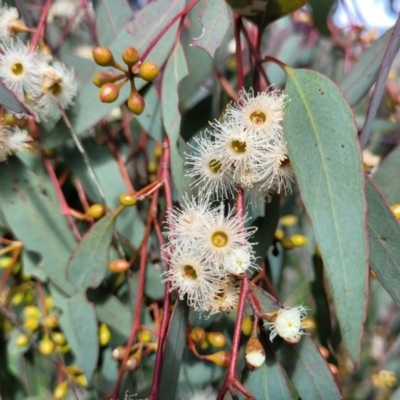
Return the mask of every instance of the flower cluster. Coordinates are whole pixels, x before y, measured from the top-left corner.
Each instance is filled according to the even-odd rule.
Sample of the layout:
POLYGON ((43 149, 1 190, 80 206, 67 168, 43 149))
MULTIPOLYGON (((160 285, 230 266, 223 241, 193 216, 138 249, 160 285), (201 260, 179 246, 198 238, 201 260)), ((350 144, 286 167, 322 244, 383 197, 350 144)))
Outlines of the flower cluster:
POLYGON ((249 92, 241 91, 237 104, 229 104, 222 121, 211 123, 213 129, 205 134, 195 139, 197 146, 192 146, 193 150, 187 157, 186 164, 190 165, 187 175, 195 179, 194 185, 202 184, 206 188, 217 193, 220 197, 227 197, 233 194, 238 186, 243 188, 248 199, 260 198, 265 197, 274 192, 289 191, 294 178, 294 174, 287 153, 286 143, 283 137, 283 109, 286 95, 277 90, 269 92, 265 91, 255 95, 251 89, 249 92))
POLYGON ((223 204, 213 206, 209 201, 209 195, 200 194, 197 198, 185 196, 182 209, 175 208, 167 216, 167 229, 165 234, 168 238, 168 243, 164 246, 171 264, 170 270, 165 273, 167 280, 171 281, 171 290, 177 290, 182 300, 186 294, 188 304, 198 310, 207 311, 211 314, 222 311, 228 312, 236 307, 238 298, 238 289, 237 280, 250 268, 257 269, 254 253, 248 239, 254 232, 256 228, 243 228, 246 219, 235 215, 235 209, 231 208, 226 214, 223 204))
MULTIPOLYGON (((15 35, 20 32, 31 32, 20 20, 17 9, 4 7, 0 9, 0 79, 3 85, 7 87, 25 107, 28 112, 17 114, 18 119, 34 116, 37 120, 46 119, 58 109, 66 109, 73 104, 73 99, 77 92, 77 84, 74 79, 74 71, 69 69, 62 63, 55 61, 41 53, 36 49, 25 44, 15 35)), ((4 161, 8 155, 18 150, 25 150, 29 148, 28 143, 31 139, 27 133, 16 128, 8 128, 0 125, 0 160, 4 161)))

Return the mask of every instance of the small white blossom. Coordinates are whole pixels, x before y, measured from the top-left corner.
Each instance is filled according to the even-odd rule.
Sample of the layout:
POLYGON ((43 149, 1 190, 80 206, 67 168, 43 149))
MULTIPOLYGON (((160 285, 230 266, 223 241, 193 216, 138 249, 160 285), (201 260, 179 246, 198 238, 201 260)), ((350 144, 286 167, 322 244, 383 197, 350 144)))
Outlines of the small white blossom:
POLYGON ((239 298, 240 288, 231 281, 227 280, 220 284, 219 291, 217 295, 213 297, 208 299, 208 303, 205 304, 205 308, 209 313, 210 316, 216 313, 223 312, 229 312, 236 309, 238 304, 239 298))
POLYGON ((165 272, 167 278, 162 282, 171 281, 171 290, 177 290, 179 294, 179 298, 183 300, 185 295, 187 295, 188 304, 196 309, 202 310, 206 309, 205 304, 209 302, 209 299, 217 296, 220 290, 220 285, 222 281, 220 274, 216 273, 218 271, 213 264, 207 263, 197 255, 185 250, 175 249, 170 259, 171 266, 170 270, 165 272))
POLYGON ((300 339, 301 335, 305 334, 302 324, 302 320, 306 317, 307 313, 307 309, 300 305, 292 308, 288 307, 281 309, 277 312, 276 318, 274 322, 268 322, 265 324, 270 325, 270 341, 272 342, 274 338, 278 335, 284 339, 291 343, 297 343, 300 339))
POLYGON ((211 387, 208 387, 202 390, 193 390, 193 391, 189 393, 184 395, 181 399, 182 400, 214 400, 217 398, 217 394, 215 393, 211 387))
POLYGON ((25 93, 35 93, 40 91, 41 79, 41 66, 43 61, 42 57, 38 55, 36 51, 29 51, 27 47, 18 39, 17 40, 4 42, 0 45, 2 53, 0 56, 0 78, 8 89, 9 88, 21 101, 24 101, 25 93))
POLYGON ((214 145, 214 143, 202 136, 194 139, 198 146, 191 146, 193 150, 190 154, 187 154, 185 164, 189 166, 186 176, 196 178, 191 185, 197 186, 201 184, 203 189, 224 197, 231 195, 236 191, 232 176, 229 174, 228 165, 219 151, 214 145))
POLYGON ((14 36, 15 30, 14 28, 22 26, 22 24, 19 20, 19 14, 17 9, 13 7, 9 7, 5 6, 0 9, 0 40, 6 40, 11 38, 14 36))
POLYGON ((229 121, 242 129, 246 129, 257 132, 263 135, 272 142, 279 142, 283 136, 283 108, 285 100, 285 95, 279 90, 269 91, 264 91, 255 95, 251 88, 247 93, 244 89, 239 93, 240 97, 237 103, 228 105, 225 116, 225 120, 229 121))
POLYGON ((74 78, 75 74, 73 69, 69 69, 62 63, 57 62, 52 65, 47 65, 42 68, 42 84, 40 93, 37 99, 37 107, 39 115, 45 117, 51 114, 56 108, 66 109, 73 104, 73 99, 76 95, 77 91, 77 84, 74 78))
POLYGON ((6 161, 7 156, 17 151, 25 151, 30 149, 31 147, 29 143, 32 139, 25 130, 21 130, 17 127, 9 128, 11 127, 0 127, 0 161, 6 161))
POLYGON ((236 249, 226 256, 223 263, 224 267, 230 274, 239 276, 243 274, 251 267, 258 270, 258 266, 254 262, 254 255, 250 248, 241 247, 236 249))

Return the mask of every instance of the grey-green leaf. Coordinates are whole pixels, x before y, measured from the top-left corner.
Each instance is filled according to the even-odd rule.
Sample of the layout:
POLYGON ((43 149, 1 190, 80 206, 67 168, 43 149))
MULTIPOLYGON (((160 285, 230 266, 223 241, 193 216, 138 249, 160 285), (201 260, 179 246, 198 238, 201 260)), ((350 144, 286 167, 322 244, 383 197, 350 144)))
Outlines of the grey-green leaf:
POLYGON ((231 20, 228 15, 225 0, 205 0, 205 3, 199 17, 201 23, 203 27, 203 31, 200 37, 192 39, 191 45, 199 47, 203 49, 212 57, 214 57, 216 51, 221 44, 231 24, 231 20))
POLYGON ((390 209, 385 199, 369 178, 366 179, 366 193, 368 205, 368 212, 367 216, 370 250, 370 265, 373 270, 382 284, 400 307, 400 226, 390 209))
POLYGON ((175 399, 180 367, 181 362, 186 343, 186 331, 189 309, 185 301, 177 301, 174 307, 165 341, 162 371, 161 376, 159 396, 160 400, 168 400, 175 399))
MULTIPOLYGON (((278 337, 274 341, 271 346, 275 354, 287 373, 289 378, 293 383, 302 399, 325 400, 342 400, 341 394, 330 369, 314 341, 307 334, 301 337, 300 342, 294 345, 288 345, 278 337)), ((257 297, 263 312, 271 312, 283 307, 273 297, 257 286, 252 285, 252 289, 257 297)))
POLYGON ((4 106, 5 108, 10 110, 16 113, 24 113, 30 115, 31 115, 31 113, 25 105, 15 96, 13 92, 8 89, 1 81, 0 84, 0 104, 4 106))
POLYGON ((185 193, 190 191, 188 178, 184 176, 184 161, 178 150, 178 141, 180 129, 181 117, 178 106, 179 101, 178 94, 178 83, 188 74, 188 70, 184 53, 181 44, 178 42, 175 46, 165 68, 162 86, 162 113, 165 128, 170 141, 171 161, 171 165, 173 181, 181 196, 185 193))
POLYGON ((357 360, 359 355, 361 338, 366 311, 368 267, 368 251, 366 229, 366 203, 364 197, 364 180, 360 153, 353 116, 349 107, 337 87, 327 78, 317 72, 306 70, 296 70, 285 67, 288 78, 285 92, 289 99, 285 108, 284 131, 287 142, 289 157, 293 166, 301 192, 302 199, 312 222, 316 238, 327 272, 337 313, 345 343, 352 359, 357 360))
POLYGON ((99 351, 98 334, 98 327, 96 315, 94 307, 87 299, 84 293, 78 292, 71 298, 67 299, 65 309, 61 319, 62 327, 68 341, 74 354, 78 361, 78 365, 83 367, 86 378, 90 383, 95 368, 96 368, 99 351))
POLYGON ((119 215, 119 211, 117 210, 101 219, 87 232, 78 245, 70 259, 67 268, 67 278, 73 285, 76 291, 80 291, 85 292, 88 287, 94 288, 98 287, 103 280, 106 274, 109 261, 109 249, 111 242, 117 216, 119 215))
POLYGON ((400 203, 400 146, 397 146, 382 162, 379 167, 377 171, 373 176, 373 180, 378 186, 385 196, 390 205, 396 204, 400 203))
POLYGON ((390 29, 375 42, 371 46, 368 50, 364 52, 361 56, 353 65, 351 70, 343 79, 339 84, 339 87, 342 91, 350 105, 355 105, 365 94, 373 84, 377 77, 387 44, 391 35, 392 29, 390 29))
POLYGON ((41 258, 40 266, 57 287, 65 293, 71 293, 72 286, 65 280, 66 274, 65 267, 69 257, 75 247, 76 242, 65 218, 60 212, 60 206, 52 201, 45 193, 48 186, 44 183, 16 157, 10 157, 8 162, 0 163, 0 204, 8 225, 27 250, 37 253, 41 258))

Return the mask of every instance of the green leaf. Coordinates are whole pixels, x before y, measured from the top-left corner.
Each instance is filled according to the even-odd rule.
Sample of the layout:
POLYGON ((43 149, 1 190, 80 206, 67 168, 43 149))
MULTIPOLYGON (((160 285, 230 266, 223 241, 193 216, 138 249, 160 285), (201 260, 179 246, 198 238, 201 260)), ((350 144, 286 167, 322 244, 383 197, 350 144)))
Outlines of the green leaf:
POLYGON ((400 203, 400 146, 397 146, 382 162, 376 172, 373 176, 373 180, 377 185, 383 193, 390 205, 400 203))
POLYGON ((146 268, 145 291, 146 296, 154 300, 162 300, 164 296, 165 288, 161 281, 162 280, 161 275, 163 271, 157 266, 149 262, 146 268))
POLYGON ((170 141, 171 161, 171 165, 173 181, 181 196, 186 192, 190 192, 189 179, 184 176, 184 161, 178 150, 178 141, 180 129, 181 117, 178 106, 179 101, 177 92, 179 82, 188 74, 188 70, 184 53, 181 44, 178 42, 175 46, 165 68, 162 84, 162 113, 165 128, 170 141))
POLYGON ((0 84, 0 105, 2 105, 7 109, 16 113, 24 113, 30 115, 31 115, 31 113, 25 105, 19 100, 18 99, 13 92, 8 89, 1 81, 0 84))
MULTIPOLYGON (((185 4, 185 0, 158 0, 150 3, 136 14, 134 20, 128 23, 124 26, 118 27, 118 34, 108 46, 113 53, 117 62, 119 62, 123 51, 126 47, 134 46, 142 54, 150 43, 169 22, 172 18, 182 10, 185 4)), ((75 100, 75 105, 68 114, 74 128, 78 134, 83 133, 104 117, 114 108, 127 100, 129 93, 129 85, 125 85, 120 92, 118 102, 112 103, 101 103, 98 96, 99 89, 89 80, 82 88, 75 100)), ((150 53, 147 58, 156 64, 161 67, 167 58, 175 40, 179 23, 175 23, 159 41, 150 53)), ((139 78, 135 83, 138 91, 147 83, 139 78)), ((93 75, 105 69, 101 67, 97 67, 94 72, 93 75)), ((58 130, 59 125, 64 125, 61 120, 55 130, 58 130)), ((111 0, 108 4, 112 4, 111 0)))
POLYGON ((153 85, 146 91, 144 96, 145 104, 146 104, 144 112, 140 115, 135 117, 135 119, 148 134, 155 140, 162 141, 163 139, 163 127, 161 111, 161 104, 159 96, 156 90, 153 85))
MULTIPOLYGON (((317 346, 310 336, 305 335, 301 337, 300 342, 294 345, 289 345, 279 338, 275 339, 271 346, 278 359, 296 388, 301 398, 305 399, 322 400, 341 400, 342 398, 337 385, 329 367, 320 352, 317 346)), ((263 312, 271 312, 283 307, 273 297, 260 288, 252 284, 252 288, 260 303, 261 308, 263 312)))
POLYGON ((74 286, 75 290, 85 292, 88 287, 94 288, 98 287, 103 280, 107 272, 107 267, 109 263, 109 255, 110 247, 115 225, 116 219, 119 214, 120 210, 117 210, 99 220, 85 235, 77 246, 68 263, 67 270, 67 278, 74 286))
POLYGON ((399 245, 400 239, 400 227, 398 222, 391 211, 385 199, 369 178, 366 178, 366 192, 368 207, 367 221, 368 225, 370 252, 370 265, 373 270, 384 287, 394 299, 396 303, 400 306, 400 249, 399 245))
POLYGON ((288 154, 294 169, 300 189, 303 202, 312 221, 316 239, 326 268, 341 329, 347 348, 353 360, 358 360, 363 324, 365 319, 368 276, 368 253, 366 231, 366 204, 364 198, 364 180, 360 152, 356 137, 356 129, 351 111, 338 89, 330 80, 319 73, 307 70, 295 70, 285 66, 288 78, 285 92, 289 99, 285 108, 284 131, 288 146, 288 154))
POLYGON ((367 51, 363 52, 361 56, 353 65, 351 70, 343 79, 339 84, 339 87, 345 96, 350 105, 355 105, 367 92, 376 80, 378 73, 385 51, 388 42, 392 32, 391 28, 375 42, 371 46, 367 51))
POLYGON ((189 309, 185 301, 176 301, 166 336, 165 343, 161 376, 159 396, 160 400, 168 400, 175 399, 181 362, 186 343, 186 331, 189 309))
POLYGON ((67 299, 65 309, 60 321, 68 342, 77 360, 78 365, 82 367, 88 382, 90 382, 95 368, 96 368, 99 351, 98 334, 98 325, 95 310, 93 304, 89 303, 84 293, 76 293, 72 298, 67 299))
POLYGON ((284 372, 281 366, 277 361, 269 349, 266 349, 266 361, 260 368, 253 372, 247 372, 243 382, 245 387, 247 388, 256 399, 275 400, 277 399, 282 400, 290 400, 292 397, 288 387, 284 372))
POLYGON ((203 27, 203 31, 200 37, 192 39, 191 45, 199 47, 203 49, 212 57, 214 57, 216 51, 221 44, 231 24, 231 20, 228 15, 225 0, 206 0, 199 16, 200 21, 203 27))
POLYGON ((46 185, 34 174, 16 157, 10 157, 7 163, 0 163, 0 204, 8 225, 27 250, 37 253, 42 257, 40 267, 58 288, 65 293, 72 293, 72 286, 65 280, 66 274, 65 268, 69 257, 75 247, 76 243, 64 216, 60 212, 60 206, 52 201, 49 197, 44 194, 46 185))
POLYGON ((317 28, 322 35, 326 36, 330 36, 330 31, 327 25, 327 20, 331 9, 334 3, 335 5, 335 0, 309 0, 309 4, 313 11, 313 15, 314 23, 317 28))
POLYGON ((258 25, 262 28, 265 28, 270 23, 295 11, 305 5, 309 0, 225 0, 232 8, 234 12, 250 20, 258 25))
MULTIPOLYGON (((128 190, 122 177, 116 161, 108 149, 94 144, 92 140, 86 140, 83 144, 88 155, 93 169, 104 193, 107 204, 114 208, 119 207, 119 203, 118 196, 128 190)), ((97 203, 102 202, 88 174, 87 169, 79 152, 75 147, 66 146, 61 150, 65 160, 82 184, 88 196, 93 202, 97 203)), ((136 207, 132 207, 125 213, 124 218, 119 218, 116 224, 117 230, 136 247, 139 247, 144 233, 144 224, 137 211, 136 207)))
POLYGON ((109 46, 119 33, 122 27, 126 25, 130 20, 134 18, 134 13, 128 2, 124 0, 119 0, 117 6, 115 0, 94 0, 93 2, 96 18, 96 24, 98 36, 98 41, 101 46, 109 46))

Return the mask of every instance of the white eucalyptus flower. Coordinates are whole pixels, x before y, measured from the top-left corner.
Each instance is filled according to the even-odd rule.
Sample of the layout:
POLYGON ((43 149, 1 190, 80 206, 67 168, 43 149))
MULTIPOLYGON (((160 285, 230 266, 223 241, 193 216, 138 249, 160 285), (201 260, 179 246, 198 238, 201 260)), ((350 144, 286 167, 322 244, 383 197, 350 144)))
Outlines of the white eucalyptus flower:
POLYGON ((223 264, 225 270, 229 273, 233 275, 239 276, 244 274, 248 269, 252 267, 256 269, 260 268, 254 263, 255 259, 254 254, 251 248, 241 247, 243 248, 238 248, 234 250, 225 257, 223 264))
POLYGON ((22 130, 17 127, 5 127, 1 126, 0 129, 0 161, 4 161, 8 158, 6 157, 17 151, 25 151, 30 149, 31 147, 29 143, 32 139, 25 130, 22 130))
POLYGON ((229 312, 236 309, 238 304, 239 298, 240 288, 231 281, 227 280, 225 282, 221 283, 219 287, 218 294, 213 297, 208 299, 208 303, 205 304, 205 309, 209 312, 209 316, 221 312, 229 312))
POLYGON ((244 89, 239 93, 240 97, 237 103, 228 105, 225 116, 225 120, 243 129, 254 131, 263 135, 272 142, 280 141, 283 136, 283 109, 286 96, 280 90, 264 91, 255 95, 253 89, 250 89, 247 93, 244 89))
POLYGON ((214 400, 217 398, 217 394, 213 391, 212 387, 208 387, 202 390, 194 390, 189 393, 184 395, 181 399, 182 400, 214 400))
POLYGON ((19 14, 17 8, 11 7, 3 6, 5 7, 0 8, 0 40, 6 40, 12 38, 14 35, 16 30, 24 26, 19 19, 19 14))
POLYGON ((2 53, 0 56, 0 78, 8 89, 9 88, 22 102, 24 99, 25 92, 40 92, 41 80, 41 66, 44 60, 34 50, 30 51, 18 38, 17 40, 4 42, 0 45, 2 53))
POLYGON ((299 342, 301 335, 305 334, 304 329, 302 325, 302 321, 307 315, 307 309, 301 305, 292 308, 288 307, 281 309, 277 312, 276 318, 274 322, 267 322, 266 325, 269 325, 270 332, 270 341, 272 342, 274 338, 278 335, 282 337, 285 340, 293 344, 299 342))

